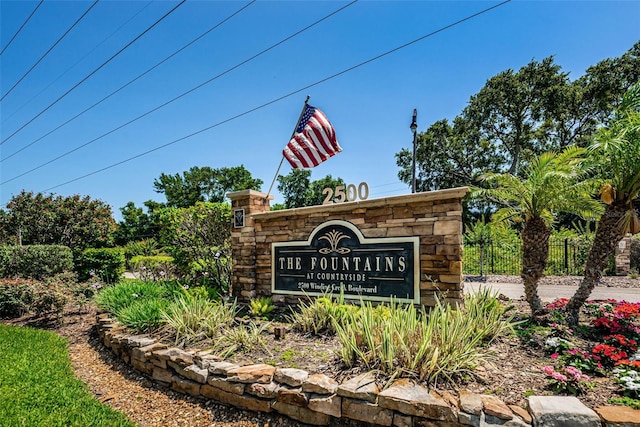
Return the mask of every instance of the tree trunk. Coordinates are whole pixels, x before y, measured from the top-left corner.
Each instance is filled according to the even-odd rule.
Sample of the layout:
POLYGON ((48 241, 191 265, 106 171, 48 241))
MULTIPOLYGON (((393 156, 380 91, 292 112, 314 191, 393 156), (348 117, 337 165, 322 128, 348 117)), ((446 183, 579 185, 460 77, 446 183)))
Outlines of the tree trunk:
POLYGON ((617 201, 607 206, 603 215, 598 222, 596 234, 585 265, 584 277, 578 289, 566 306, 567 318, 568 323, 572 325, 577 325, 579 318, 579 313, 580 309, 589 297, 593 289, 601 279, 603 271, 606 266, 610 256, 614 254, 616 246, 624 235, 621 225, 621 222, 628 208, 624 202, 617 201))
POLYGON ((542 276, 547 263, 549 248, 549 243, 550 231, 542 219, 543 218, 536 217, 526 221, 522 234, 522 267, 521 276, 523 280, 526 299, 534 316, 542 312, 543 307, 537 291, 538 282, 542 276))

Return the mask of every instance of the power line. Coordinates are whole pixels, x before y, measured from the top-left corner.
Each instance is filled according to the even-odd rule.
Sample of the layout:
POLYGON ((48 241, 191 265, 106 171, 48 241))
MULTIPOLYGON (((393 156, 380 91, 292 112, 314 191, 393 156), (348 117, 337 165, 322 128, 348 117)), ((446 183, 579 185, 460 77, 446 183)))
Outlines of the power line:
POLYGON ((443 27, 388 51, 325 78, 286 94, 236 115, 182 137, 120 161, 81 176, 43 190, 43 192, 49 191, 80 180, 128 162, 144 156, 182 141, 212 129, 271 105, 332 79, 354 70, 404 48, 456 26, 506 4, 512 0, 505 0, 505 1, 489 7, 443 27))
MULTIPOLYGON (((190 42, 167 57, 119 88, 84 110, 55 128, 6 157, 0 160, 1 163, 7 160, 38 142, 92 109, 122 90, 176 55, 206 35, 226 22, 257 1, 258 0, 251 0, 251 1, 190 42)), ((3 184, 25 175, 68 155, 87 145, 88 145, 143 117, 151 112, 156 111, 154 109, 137 118, 122 125, 102 135, 59 156, 24 173, 2 183, 3 184)), ((163 107, 165 103, 156 109, 163 107)), ((177 98, 176 98, 168 102, 172 102, 177 98)))
POLYGON ((0 98, 0 102, 5 99, 6 96, 10 94, 13 90, 23 79, 27 77, 36 66, 57 46, 68 34, 97 4, 100 0, 95 0, 92 4, 63 34, 35 63, 27 72, 23 74, 17 82, 0 98))
POLYGON ((44 0, 40 0, 40 1, 36 6, 29 16, 26 19, 20 27, 5 46, 0 52, 0 56, 1 56, 17 36, 29 21, 36 12, 41 5, 43 4, 44 0))
POLYGON ((134 19, 148 7, 152 4, 153 0, 151 0, 125 22, 116 29, 82 57, 62 73, 54 80, 23 104, 19 107, 12 113, 6 116, 7 117, 2 120, 2 124, 6 122, 23 108, 35 99, 51 86, 57 82, 73 68, 81 62, 112 37, 118 32, 126 25, 134 19))
POLYGON ((90 73, 66 92, 22 126, 2 141, 0 145, 2 145, 31 123, 79 86, 92 76, 130 46, 172 13, 187 0, 181 0, 179 4, 174 7, 135 38, 90 73))
MULTIPOLYGON (((52 159, 21 174, 3 182, 0 184, 5 184, 62 158, 109 135, 150 114, 172 103, 223 76, 245 64, 255 59, 278 46, 302 33, 326 20, 350 6, 356 3, 359 0, 353 0, 352 2, 336 10, 290 35, 265 49, 255 54, 221 73, 162 104, 123 124, 103 134, 52 159)), ((5 158, 0 160, 0 163, 12 157, 37 141, 37 140, 15 152, 5 158)))

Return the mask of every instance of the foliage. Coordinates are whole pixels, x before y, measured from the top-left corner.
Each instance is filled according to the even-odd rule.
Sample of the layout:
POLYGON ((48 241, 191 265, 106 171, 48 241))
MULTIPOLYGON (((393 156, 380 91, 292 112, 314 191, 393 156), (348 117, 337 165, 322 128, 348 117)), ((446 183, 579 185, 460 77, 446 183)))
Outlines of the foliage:
POLYGON ((572 366, 563 366, 557 370, 552 366, 548 365, 543 367, 543 371, 549 379, 549 387, 556 393, 568 393, 574 395, 578 395, 583 393, 588 389, 590 377, 582 373, 581 370, 572 366))
POLYGON ((158 237, 159 230, 157 224, 154 223, 154 219, 152 205, 147 204, 148 213, 144 212, 143 208, 136 207, 134 202, 130 201, 125 206, 120 208, 123 220, 119 222, 114 235, 115 245, 126 245, 132 242, 151 239, 158 237))
POLYGON ((22 191, 7 203, 7 210, 0 223, 0 228, 4 228, 3 233, 14 236, 13 244, 25 244, 64 245, 72 249, 75 253, 89 247, 102 247, 111 245, 116 224, 112 216, 111 208, 105 203, 99 200, 93 200, 88 196, 83 197, 76 195, 67 197, 22 191))
POLYGON ((133 302, 115 313, 117 320, 124 325, 133 329, 138 332, 145 333, 151 332, 163 325, 165 321, 163 315, 169 304, 167 300, 163 298, 145 298, 133 302))
POLYGON ((172 257, 159 255, 153 256, 149 256, 137 255, 132 258, 130 262, 130 269, 141 279, 147 281, 169 280, 175 278, 175 267, 172 257))
POLYGON ((344 296, 341 294, 337 296, 327 293, 322 297, 311 300, 307 302, 301 300, 299 304, 298 310, 293 310, 287 318, 292 325, 293 329, 298 330, 304 333, 311 333, 315 335, 336 333, 335 324, 343 322, 349 314, 358 312, 358 307, 352 304, 348 304, 344 302, 344 296))
POLYGON ((3 280, 0 283, 0 318, 12 318, 21 316, 27 312, 33 300, 33 289, 29 282, 24 280, 11 281, 3 280))
POLYGON ((630 247, 630 266, 632 272, 640 273, 640 235, 632 236, 630 247))
POLYGON ((325 197, 322 192, 324 188, 334 188, 341 185, 344 186, 345 182, 340 178, 333 178, 330 174, 318 180, 311 180, 311 170, 307 169, 292 169, 290 173, 286 175, 281 175, 277 176, 278 184, 277 188, 283 196, 285 201, 284 204, 286 208, 293 208, 317 205, 321 205, 325 197))
POLYGON ((0 277, 13 277, 32 278, 40 280, 73 269, 73 256, 71 251, 68 247, 59 245, 29 245, 27 246, 0 246, 0 277))
POLYGON ((270 323, 264 323, 260 325, 251 322, 247 325, 238 325, 226 328, 218 340, 214 343, 212 348, 214 352, 222 357, 227 357, 238 351, 251 351, 258 347, 270 354, 269 348, 267 346, 266 341, 262 336, 266 331, 270 323))
POLYGON ((2 399, 0 406, 0 424, 8 426, 25 425, 29 426, 122 427, 135 425, 123 415, 100 403, 82 382, 76 378, 72 370, 65 339, 51 332, 33 329, 0 325, 0 379, 0 395, 2 399))
POLYGON ((271 313, 275 308, 272 302, 272 297, 259 297, 251 300, 249 306, 250 312, 254 317, 259 318, 268 319, 271 313))
POLYGON ((127 268, 131 268, 131 258, 138 256, 149 256, 160 255, 161 253, 157 239, 144 239, 146 240, 133 241, 129 242, 124 246, 124 250, 125 260, 127 268))
POLYGON ((124 251, 120 248, 90 248, 83 251, 76 259, 76 269, 80 280, 88 280, 94 277, 98 277, 104 282, 109 283, 113 283, 119 280, 125 270, 125 264, 124 251))
POLYGON ((616 110, 613 118, 605 127, 598 129, 593 141, 589 147, 589 157, 597 176, 602 182, 599 194, 606 205, 605 212, 598 221, 595 239, 588 256, 583 281, 567 306, 567 310, 570 322, 577 323, 579 311, 600 279, 609 257, 614 254, 616 246, 627 232, 636 233, 640 231, 640 220, 633 204, 640 199, 640 79, 630 87, 625 94, 620 105, 616 110))
POLYGON ((116 314, 125 307, 131 305, 134 301, 148 299, 155 299, 165 297, 171 297, 175 295, 179 295, 184 292, 179 286, 172 284, 136 280, 121 282, 116 285, 105 287, 98 292, 95 298, 98 308, 116 314))
POLYGON ((583 158, 584 150, 574 146, 566 149, 560 153, 546 152, 536 157, 525 167, 521 178, 511 173, 487 174, 483 176, 490 188, 476 188, 473 193, 473 197, 486 199, 502 206, 493 217, 497 221, 505 220, 524 223, 521 233, 522 243, 522 269, 520 274, 523 279, 526 299, 534 315, 542 311, 542 304, 537 294, 538 281, 542 276, 548 260, 549 248, 550 226, 554 219, 554 212, 561 211, 573 213, 586 218, 592 218, 602 211, 601 205, 591 197, 593 186, 592 182, 584 179, 583 158))
POLYGON ((503 319, 504 307, 492 301, 496 297, 485 291, 468 297, 464 307, 455 308, 438 302, 428 314, 418 313, 413 305, 404 306, 393 301, 383 313, 377 310, 368 302, 364 303, 358 312, 348 312, 343 322, 334 324, 342 349, 342 359, 347 366, 362 364, 368 369, 378 369, 392 376, 411 376, 432 383, 443 377, 449 380, 464 371, 470 370, 488 356, 484 346, 498 335, 513 330, 511 318, 503 319))
POLYGON ((177 274, 182 278, 193 284, 199 284, 213 287, 221 294, 228 292, 231 274, 230 224, 231 218, 231 210, 229 205, 225 203, 198 203, 190 208, 166 208, 161 211, 160 218, 162 225, 161 233, 163 241, 174 260, 177 268, 177 274))
POLYGON ((195 166, 181 174, 169 175, 162 173, 153 183, 155 191, 165 195, 168 207, 185 208, 193 206, 198 202, 208 202, 219 203, 225 200, 226 193, 248 189, 259 190, 262 184, 262 180, 252 177, 250 172, 242 166, 226 167, 215 169, 208 167, 199 167, 195 166))
MULTIPOLYGON (((416 176, 418 191, 424 191, 478 184, 477 177, 486 172, 500 173, 507 171, 516 176, 520 175, 521 167, 543 152, 551 150, 560 150, 571 145, 585 146, 598 124, 607 121, 629 87, 640 78, 639 42, 619 58, 606 59, 588 69, 584 76, 572 82, 550 56, 540 61, 532 61, 518 70, 506 70, 489 79, 481 90, 471 97, 467 107, 451 121, 444 119, 429 125, 426 131, 417 135, 416 176)), ((402 149, 396 156, 400 180, 410 185, 412 173, 412 149, 402 149)))
POLYGON ((186 296, 181 296, 167 306, 162 316, 165 323, 168 329, 175 338, 176 344, 180 343, 185 344, 197 342, 207 338, 211 338, 218 339, 224 328, 232 324, 237 312, 236 304, 229 304, 215 303, 205 298, 186 296))

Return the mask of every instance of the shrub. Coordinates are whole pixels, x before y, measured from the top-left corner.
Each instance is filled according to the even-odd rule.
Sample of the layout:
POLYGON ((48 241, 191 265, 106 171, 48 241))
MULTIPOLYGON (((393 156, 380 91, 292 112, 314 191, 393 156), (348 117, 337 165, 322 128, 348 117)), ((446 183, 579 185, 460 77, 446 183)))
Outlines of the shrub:
POLYGON ((635 273, 640 273, 640 235, 636 235, 632 237, 630 247, 630 266, 631 270, 637 272, 635 273))
POLYGON ((59 315, 63 310, 68 300, 64 292, 59 287, 54 284, 40 284, 35 287, 33 294, 33 301, 30 308, 37 316, 46 315, 59 315))
POLYGON ((477 364, 488 356, 485 344, 500 334, 511 331, 513 325, 510 318, 505 319, 494 314, 505 310, 485 298, 496 298, 486 293, 470 296, 465 303, 478 308, 471 311, 442 304, 438 301, 428 314, 418 313, 413 305, 403 305, 392 301, 388 309, 388 315, 383 311, 377 311, 370 302, 364 303, 358 312, 350 311, 342 322, 333 322, 342 348, 341 353, 344 363, 350 367, 358 363, 363 365, 368 369, 378 369, 393 376, 406 375, 415 377, 422 381, 434 382, 442 376, 450 380, 457 374, 473 369, 477 364), (386 321, 380 322, 380 314, 387 316, 386 321))
POLYGON ((163 314, 169 303, 166 299, 160 298, 147 298, 138 300, 123 308, 116 312, 116 317, 122 324, 142 333, 150 332, 158 328, 164 323, 163 314))
POLYGON ((188 208, 166 208, 161 210, 159 219, 162 226, 161 231, 162 241, 173 258, 180 277, 190 283, 210 286, 215 288, 222 294, 226 294, 229 290, 231 271, 230 229, 231 207, 226 203, 199 203, 188 208))
POLYGON ((219 337, 222 333, 222 329, 232 324, 237 311, 235 303, 231 305, 216 303, 203 298, 184 296, 178 298, 172 303, 167 306, 163 318, 168 328, 175 337, 175 342, 192 343, 207 338, 214 338, 219 337))
POLYGON ((267 319, 272 311, 276 308, 272 303, 272 297, 259 297, 251 300, 249 307, 251 313, 254 317, 267 319))
POLYGON ((336 332, 335 322, 342 322, 345 318, 352 313, 357 313, 359 309, 354 305, 344 303, 343 294, 335 298, 330 294, 326 294, 325 296, 312 300, 308 304, 301 300, 299 306, 299 311, 292 311, 288 318, 293 328, 305 333, 312 333, 316 335, 324 333, 332 334, 336 332))
POLYGON ((162 297, 167 295, 171 295, 174 291, 172 286, 167 286, 161 283, 140 281, 141 280, 134 280, 121 283, 117 285, 105 287, 97 294, 95 299, 96 303, 99 308, 115 314, 120 310, 130 305, 136 300, 153 299, 162 297))
POLYGON ((67 246, 53 245, 30 245, 28 246, 0 246, 0 277, 10 277, 33 278, 39 280, 73 269, 73 258, 71 250, 67 246))
POLYGON ((18 317, 26 313, 33 300, 33 290, 28 281, 14 281, 2 280, 0 283, 0 318, 9 318, 18 317))
POLYGON ((76 270, 81 281, 84 281, 96 276, 107 283, 114 283, 121 277, 125 270, 125 262, 123 250, 120 248, 90 248, 83 251, 79 256, 76 263, 76 270))
POLYGON ((134 257, 139 256, 149 256, 158 255, 159 247, 158 242, 154 239, 147 239, 145 240, 131 242, 127 243, 124 248, 124 252, 127 268, 132 268, 131 261, 134 257))
POLYGON ((134 273, 137 273, 138 277, 143 280, 167 280, 175 277, 175 267, 173 263, 173 258, 169 256, 163 256, 159 255, 153 256, 138 255, 131 258, 130 263, 131 268, 134 273))

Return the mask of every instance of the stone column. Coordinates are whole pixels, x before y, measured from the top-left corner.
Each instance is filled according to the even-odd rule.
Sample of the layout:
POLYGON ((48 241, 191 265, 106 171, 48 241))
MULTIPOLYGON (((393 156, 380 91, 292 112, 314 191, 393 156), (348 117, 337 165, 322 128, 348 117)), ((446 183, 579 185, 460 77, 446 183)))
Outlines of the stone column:
POLYGON ((270 201, 275 197, 253 190, 244 190, 227 194, 232 203, 232 230, 231 234, 232 244, 232 256, 233 260, 231 285, 232 289, 232 295, 240 300, 248 301, 256 296, 256 244, 253 214, 270 211, 270 201))
POLYGON ((615 252, 615 259, 616 275, 625 276, 630 273, 630 263, 631 241, 631 234, 627 233, 623 239, 619 242, 615 252))

